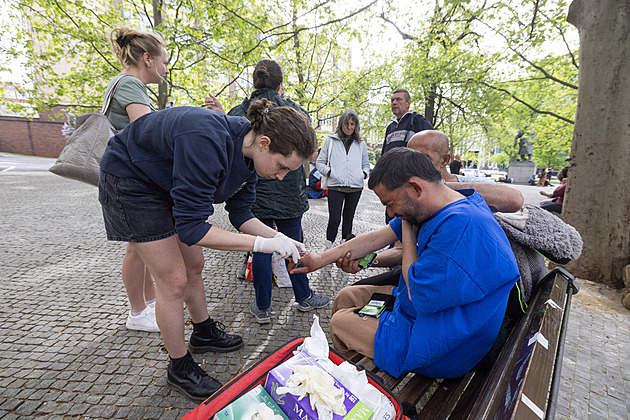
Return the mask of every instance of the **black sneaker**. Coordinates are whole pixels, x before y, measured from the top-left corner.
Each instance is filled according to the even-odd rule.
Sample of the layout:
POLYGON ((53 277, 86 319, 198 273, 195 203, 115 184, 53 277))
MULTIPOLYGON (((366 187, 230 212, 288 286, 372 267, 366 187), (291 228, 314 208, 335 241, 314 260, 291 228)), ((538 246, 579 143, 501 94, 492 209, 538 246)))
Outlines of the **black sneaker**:
POLYGON ((241 336, 229 334, 225 333, 225 327, 222 323, 215 321, 211 318, 199 324, 193 323, 193 332, 189 341, 188 348, 191 353, 201 353, 209 351, 222 352, 229 352, 237 350, 243 347, 243 341, 241 336))
POLYGON ((201 403, 221 388, 222 384, 217 380, 211 377, 195 362, 190 353, 188 353, 182 359, 171 359, 167 371, 167 387, 183 394, 194 402, 201 403))

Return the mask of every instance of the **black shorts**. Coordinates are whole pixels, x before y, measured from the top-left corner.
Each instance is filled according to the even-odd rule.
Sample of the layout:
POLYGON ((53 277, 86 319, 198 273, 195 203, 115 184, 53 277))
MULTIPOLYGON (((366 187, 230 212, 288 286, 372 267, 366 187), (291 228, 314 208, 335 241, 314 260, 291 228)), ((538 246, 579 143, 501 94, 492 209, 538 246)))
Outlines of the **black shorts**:
POLYGON ((131 178, 121 178, 101 170, 99 180, 99 202, 101 203, 107 236, 109 240, 129 242, 150 242, 166 238, 175 235, 174 220, 172 215, 173 207, 173 201, 170 194, 161 191, 154 186, 144 181, 131 178))

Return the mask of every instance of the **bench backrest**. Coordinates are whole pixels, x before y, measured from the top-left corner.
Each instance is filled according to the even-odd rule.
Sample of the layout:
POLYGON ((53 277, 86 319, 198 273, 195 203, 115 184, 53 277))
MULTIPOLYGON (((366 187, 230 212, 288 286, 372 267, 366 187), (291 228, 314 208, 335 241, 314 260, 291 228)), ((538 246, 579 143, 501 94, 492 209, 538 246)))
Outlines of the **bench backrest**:
POLYGON ((495 363, 492 367, 467 418, 471 419, 490 418, 508 419, 515 418, 553 418, 564 347, 564 339, 572 295, 578 291, 573 276, 562 268, 556 268, 547 275, 541 283, 526 313, 514 329, 495 363))

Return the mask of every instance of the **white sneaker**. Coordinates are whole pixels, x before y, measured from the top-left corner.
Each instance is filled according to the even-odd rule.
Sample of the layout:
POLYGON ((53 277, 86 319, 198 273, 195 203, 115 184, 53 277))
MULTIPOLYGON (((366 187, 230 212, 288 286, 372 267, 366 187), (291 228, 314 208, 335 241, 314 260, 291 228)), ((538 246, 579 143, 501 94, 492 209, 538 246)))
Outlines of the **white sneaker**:
POLYGON ((155 314, 155 310, 148 305, 147 308, 138 315, 134 317, 130 312, 127 319, 126 326, 128 329, 135 330, 150 332, 160 332, 159 328, 156 322, 155 314))
POLYGON ((333 242, 327 240, 326 239, 325 244, 323 251, 324 252, 334 247, 333 242))
POLYGON ((153 309, 154 310, 155 310, 156 300, 151 301, 153 302, 147 304, 147 306, 153 309))

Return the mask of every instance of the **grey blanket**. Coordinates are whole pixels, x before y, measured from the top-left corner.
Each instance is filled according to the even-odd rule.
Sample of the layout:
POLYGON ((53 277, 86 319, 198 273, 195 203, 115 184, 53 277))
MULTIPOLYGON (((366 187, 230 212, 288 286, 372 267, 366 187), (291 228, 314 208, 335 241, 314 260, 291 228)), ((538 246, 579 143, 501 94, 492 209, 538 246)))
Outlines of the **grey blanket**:
POLYGON ((522 300, 527 302, 531 296, 532 290, 546 273, 545 257, 539 252, 545 253, 553 262, 565 259, 575 259, 580 256, 583 244, 581 237, 577 230, 553 214, 534 205, 526 204, 518 213, 495 213, 495 217, 505 232, 510 242, 518 264, 520 275, 519 284, 522 300))

